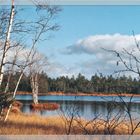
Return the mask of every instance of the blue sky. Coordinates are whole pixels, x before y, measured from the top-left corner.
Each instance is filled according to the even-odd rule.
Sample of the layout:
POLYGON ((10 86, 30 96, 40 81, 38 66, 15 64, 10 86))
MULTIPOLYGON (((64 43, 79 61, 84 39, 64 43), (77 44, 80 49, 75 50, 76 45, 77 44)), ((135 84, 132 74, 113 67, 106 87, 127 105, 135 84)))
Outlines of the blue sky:
MULTIPOLYGON (((54 33, 54 38, 49 39, 45 42, 40 43, 38 47, 40 52, 41 52, 48 56, 50 63, 52 63, 51 67, 47 71, 50 76, 71 75, 75 75, 80 72, 89 77, 93 74, 99 72, 106 74, 112 74, 116 68, 115 64, 116 60, 113 56, 109 54, 110 57, 108 58, 105 56, 109 55, 100 49, 100 47, 114 48, 114 46, 120 47, 120 48, 125 46, 129 48, 131 46, 128 44, 133 44, 132 40, 132 30, 134 30, 139 39, 140 27, 140 6, 61 6, 62 10, 58 16, 56 20, 61 26, 60 30, 54 33), (120 43, 122 44, 118 44, 118 38, 120 43), (107 44, 104 46, 105 42, 107 44), (130 43, 128 43, 130 39, 130 43), (77 42, 80 41, 80 43, 77 42)), ((31 8, 28 12, 31 12, 31 8)))

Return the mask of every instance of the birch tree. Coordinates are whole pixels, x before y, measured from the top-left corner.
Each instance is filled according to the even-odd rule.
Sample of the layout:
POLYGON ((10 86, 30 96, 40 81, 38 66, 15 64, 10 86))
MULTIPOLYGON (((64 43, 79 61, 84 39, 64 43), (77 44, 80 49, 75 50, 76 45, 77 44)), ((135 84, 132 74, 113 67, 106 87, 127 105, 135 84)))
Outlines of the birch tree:
POLYGON ((11 8, 10 17, 8 23, 8 27, 6 33, 6 38, 4 44, 2 56, 0 64, 0 87, 1 85, 3 80, 4 70, 6 59, 6 55, 8 48, 9 50, 10 44, 10 39, 12 27, 14 18, 15 9, 14 0, 11 0, 12 3, 11 8))
MULTIPOLYGON (((33 62, 31 59, 34 55, 34 51, 38 45, 39 42, 42 41, 46 40, 46 37, 45 38, 43 37, 48 35, 45 34, 51 31, 56 31, 60 28, 59 27, 56 23, 53 23, 53 21, 55 17, 58 13, 60 11, 59 7, 55 6, 43 5, 36 5, 36 8, 37 16, 35 20, 30 22, 25 22, 27 26, 30 30, 30 38, 32 41, 31 46, 29 48, 27 53, 26 54, 25 60, 22 64, 22 65, 17 66, 20 68, 20 75, 15 88, 13 92, 13 98, 15 98, 16 94, 16 93, 18 89, 19 84, 28 66, 30 66, 34 63, 33 62)), ((12 104, 11 104, 6 114, 6 116, 4 120, 5 121, 7 120, 11 107, 12 109, 12 104)), ((33 87, 36 87, 36 89, 34 88, 35 89, 34 93, 38 93, 38 87, 37 82, 34 82, 37 84, 33 85, 32 83, 33 87)), ((38 81, 37 80, 38 78, 38 74, 36 74, 36 75, 32 77, 32 81, 38 81)), ((37 103, 37 96, 35 96, 34 99, 35 99, 34 102, 37 103)), ((12 8, 14 7, 14 3, 12 3, 12 8)), ((33 94, 36 95, 38 94, 33 94)), ((5 90, 7 90, 6 88, 5 90)))
POLYGON ((47 63, 47 58, 39 53, 37 52, 34 53, 36 54, 32 57, 32 62, 34 63, 30 65, 30 79, 31 83, 30 81, 31 85, 33 98, 33 102, 34 104, 38 104, 38 93, 39 89, 38 91, 39 85, 39 75, 43 69, 47 64, 48 62, 47 63))

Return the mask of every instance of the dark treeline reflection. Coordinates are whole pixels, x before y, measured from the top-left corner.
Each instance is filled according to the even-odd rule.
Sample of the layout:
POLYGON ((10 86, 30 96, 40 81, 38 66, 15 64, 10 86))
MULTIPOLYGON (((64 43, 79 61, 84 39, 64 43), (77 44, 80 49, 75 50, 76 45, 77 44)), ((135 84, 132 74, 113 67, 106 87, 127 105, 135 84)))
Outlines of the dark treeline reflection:
MULTIPOLYGON (((70 77, 66 76, 56 77, 58 78, 52 78, 48 77, 46 73, 42 72, 43 73, 39 74, 39 91, 40 93, 55 92, 74 93, 82 92, 87 93, 99 92, 110 93, 120 92, 123 93, 134 93, 139 94, 140 92, 140 80, 133 78, 130 76, 128 76, 128 77, 124 75, 119 77, 115 77, 111 75, 109 76, 103 76, 101 73, 100 75, 96 74, 90 77, 92 78, 88 79, 83 75, 79 73, 78 76, 75 77, 75 76, 70 77)), ((30 76, 24 75, 19 86, 18 91, 26 91, 31 92, 30 80, 30 76)), ((17 80, 19 76, 19 73, 15 73, 12 78, 11 81, 10 89, 12 92, 14 88, 17 80)), ((6 83, 7 75, 5 75, 4 83, 2 84, 4 90, 4 88, 6 83)))
MULTIPOLYGON (((75 112, 73 110, 77 111, 75 115, 79 115, 79 116, 87 119, 91 119, 96 117, 103 118, 103 119, 110 113, 111 116, 118 114, 118 113, 124 115, 126 114, 125 109, 125 107, 123 103, 118 105, 115 105, 114 102, 94 102, 82 101, 84 102, 76 101, 78 102, 72 101, 54 101, 59 104, 60 104, 60 108, 57 110, 53 111, 49 111, 45 110, 40 111, 36 110, 38 111, 31 110, 30 105, 31 104, 27 102, 25 103, 24 104, 22 108, 22 112, 29 114, 37 114, 43 116, 55 116, 59 115, 62 110, 65 114, 72 112, 71 113, 75 112)), ((138 103, 133 103, 131 107, 131 112, 133 117, 136 118, 140 115, 140 104, 138 103)))

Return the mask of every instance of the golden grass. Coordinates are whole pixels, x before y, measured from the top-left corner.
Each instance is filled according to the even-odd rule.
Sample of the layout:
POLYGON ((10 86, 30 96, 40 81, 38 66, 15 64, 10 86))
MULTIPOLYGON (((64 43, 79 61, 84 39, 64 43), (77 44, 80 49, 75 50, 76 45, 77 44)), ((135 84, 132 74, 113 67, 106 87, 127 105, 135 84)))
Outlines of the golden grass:
POLYGON ((12 105, 15 107, 19 108, 20 109, 23 105, 24 104, 19 101, 14 101, 12 105))
POLYGON ((31 108, 35 110, 56 110, 61 106, 59 104, 55 103, 40 103, 36 104, 31 104, 31 108))
MULTIPOLYGON (((22 112, 21 113, 21 108, 23 104, 22 103, 18 101, 14 101, 12 104, 12 108, 11 108, 10 112, 17 114, 21 114, 22 112)), ((6 114, 8 110, 8 108, 5 108, 3 113, 6 114)))
POLYGON ((10 114, 10 115, 6 123, 2 123, 1 121, 0 134, 59 134, 57 133, 62 134, 61 129, 58 128, 62 122, 57 117, 53 118, 53 117, 44 118, 37 116, 33 115, 15 114, 10 114))
MULTIPOLYGON (((25 135, 23 134, 30 135, 35 135, 35 134, 39 135, 50 134, 48 135, 66 134, 65 124, 63 120, 60 116, 50 117, 43 117, 35 115, 16 114, 10 113, 10 115, 7 121, 8 122, 0 122, 0 134, 3 135, 7 134, 10 135, 25 135)), ((105 131, 104 124, 102 121, 97 121, 97 119, 95 123, 94 121, 92 124, 87 125, 86 129, 91 134, 104 134, 104 129, 105 131), (93 133, 93 129, 95 128, 94 124, 98 125, 101 124, 98 128, 98 132, 94 133, 93 133)), ((77 121, 74 121, 72 126, 72 130, 70 134, 85 134, 85 131, 78 125, 77 121)), ((126 124, 121 124, 115 129, 115 133, 113 134, 124 134, 128 134, 128 126, 124 125, 126 124)), ((80 121, 83 127, 87 122, 87 121, 83 119, 82 118, 80 121)), ((140 134, 140 128, 134 133, 136 134, 140 134)))

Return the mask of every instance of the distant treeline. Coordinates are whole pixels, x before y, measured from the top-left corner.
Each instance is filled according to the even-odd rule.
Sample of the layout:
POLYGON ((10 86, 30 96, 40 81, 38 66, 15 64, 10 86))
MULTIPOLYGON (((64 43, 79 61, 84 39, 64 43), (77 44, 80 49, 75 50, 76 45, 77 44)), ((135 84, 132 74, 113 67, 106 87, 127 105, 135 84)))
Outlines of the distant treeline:
MULTIPOLYGON (((43 73, 39 74, 39 93, 45 93, 47 94, 49 92, 56 92, 75 93, 81 92, 86 93, 100 92, 109 93, 113 93, 117 92, 126 93, 134 93, 139 94, 140 92, 140 81, 136 79, 131 77, 132 76, 126 77, 127 76, 113 77, 112 75, 108 76, 103 76, 102 74, 98 75, 96 74, 91 77, 91 79, 87 79, 84 75, 80 74, 76 77, 72 76, 70 79, 68 76, 63 76, 56 78, 52 78, 48 77, 46 73, 42 72, 43 73)), ((31 76, 28 76, 24 75, 19 86, 18 91, 26 91, 31 92, 30 77, 31 76)), ((13 91, 14 88, 17 80, 19 76, 19 73, 15 73, 12 78, 10 86, 10 91, 13 91)), ((5 81, 2 87, 5 88, 6 81, 7 77, 7 75, 5 75, 5 81)))

